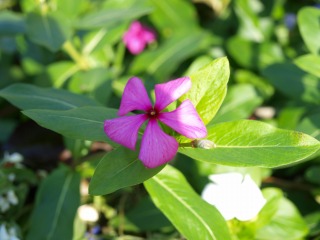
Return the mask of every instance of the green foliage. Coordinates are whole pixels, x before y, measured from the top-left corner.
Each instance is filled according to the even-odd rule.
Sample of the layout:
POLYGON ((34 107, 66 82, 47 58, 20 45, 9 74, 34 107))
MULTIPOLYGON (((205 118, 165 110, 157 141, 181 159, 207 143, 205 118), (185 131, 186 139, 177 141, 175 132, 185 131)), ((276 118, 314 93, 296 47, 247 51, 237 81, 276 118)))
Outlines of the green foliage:
POLYGON ((198 196, 190 186, 184 177, 179 171, 172 167, 166 166, 161 172, 144 183, 145 186, 155 204, 172 222, 185 237, 189 239, 231 239, 225 221, 217 209, 207 203, 198 196))
POLYGON ((246 120, 222 123, 208 127, 208 134, 207 139, 216 144, 216 147, 209 149, 203 149, 183 148, 179 150, 181 153, 198 160, 224 165, 237 166, 245 166, 276 167, 291 164, 302 160, 318 151, 320 147, 319 141, 303 133, 279 129, 273 127, 262 122, 246 120))
MULTIPOLYGON (((113 239, 133 239, 143 237, 150 239, 240 239, 319 239, 319 216, 320 82, 320 10, 314 4, 318 1, 204 0, 191 1, 179 0, 48 0, 44 1, 24 0, 0 0, 0 150, 0 226, 15 227, 19 239, 78 239, 90 238, 113 239), (152 169, 146 169, 138 158, 139 144, 134 152, 111 141, 104 132, 104 120, 116 118, 125 84, 132 75, 142 78, 150 96, 155 84, 188 75, 192 81, 192 88, 167 110, 174 110, 183 100, 190 99, 207 127, 210 146, 205 149, 196 144, 203 139, 188 139, 173 131, 169 132, 180 143, 178 155, 167 165, 152 169), (261 186, 266 203, 257 216, 249 221, 230 220, 226 222, 216 208, 203 201, 199 195, 208 181, 209 174, 236 172, 249 175, 261 186), (122 38, 133 21, 139 21, 156 34, 156 41, 147 44, 142 52, 136 55, 127 50, 122 38), (98 212, 99 220, 90 223, 75 214, 80 202, 91 206, 98 212), (9 158, 16 152, 23 154, 23 160, 9 158), (101 226, 98 237, 93 233, 96 226, 101 226)), ((144 127, 137 137, 140 143, 144 127)))
POLYGON ((100 195, 107 194, 122 188, 135 185, 143 182, 158 173, 164 166, 152 169, 147 169, 141 162, 138 158, 138 153, 134 151, 127 149, 123 147, 119 147, 106 155, 100 162, 96 169, 91 181, 89 190, 90 194, 96 195, 100 195))
POLYGON ((31 226, 26 239, 35 239, 33 240, 42 239, 61 239, 66 238, 71 239, 73 234, 73 221, 78 207, 80 203, 80 195, 79 188, 80 178, 79 174, 73 172, 69 169, 64 167, 58 169, 47 178, 41 185, 37 195, 36 206, 33 211, 31 218, 31 226))

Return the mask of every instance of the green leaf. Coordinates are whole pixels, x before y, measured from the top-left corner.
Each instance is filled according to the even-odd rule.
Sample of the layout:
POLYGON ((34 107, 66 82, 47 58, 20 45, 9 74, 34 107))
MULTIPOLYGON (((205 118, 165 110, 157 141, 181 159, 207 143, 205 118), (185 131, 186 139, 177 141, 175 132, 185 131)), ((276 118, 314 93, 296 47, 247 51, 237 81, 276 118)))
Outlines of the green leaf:
POLYGON ((318 55, 320 54, 320 24, 319 20, 320 16, 320 10, 314 7, 303 7, 298 13, 298 24, 300 32, 304 41, 311 53, 318 55))
POLYGON ((45 88, 41 88, 36 86, 25 84, 14 84, 0 91, 0 97, 4 98, 12 104, 19 108, 23 110, 36 109, 66 110, 84 106, 96 106, 100 104, 86 97, 79 95, 68 92, 70 91, 45 88))
POLYGON ((65 82, 74 74, 79 70, 79 69, 78 65, 71 61, 60 61, 49 65, 46 70, 53 85, 53 86, 58 88, 62 87, 65 82))
POLYGON ((215 115, 220 107, 223 101, 227 91, 227 85, 229 77, 229 63, 226 57, 222 57, 215 60, 191 75, 192 84, 192 88, 185 94, 180 98, 180 102, 181 101, 188 99, 192 102, 200 116, 205 124, 209 123, 215 115))
POLYGON ((316 184, 320 186, 320 177, 319 179, 320 166, 310 166, 312 167, 308 168, 305 174, 305 178, 310 182, 314 184, 316 184))
POLYGON ((299 239, 303 239, 303 237, 307 235, 308 231, 308 227, 295 206, 292 202, 285 198, 281 198, 277 211, 274 215, 271 220, 267 225, 263 227, 258 230, 256 235, 256 239, 262 240, 277 239, 286 240, 299 239))
POLYGON ((143 53, 136 57, 131 68, 131 73, 136 75, 142 72, 145 72, 155 77, 160 81, 167 81, 169 76, 173 73, 182 61, 190 57, 195 54, 200 50, 208 46, 210 40, 209 35, 204 32, 196 31, 191 34, 187 35, 183 32, 184 33, 178 33, 174 36, 167 40, 160 46, 156 49, 152 51, 147 51, 143 53))
POLYGON ((207 149, 180 148, 179 152, 197 160, 224 165, 249 167, 247 166, 255 166, 271 168, 292 164, 300 161, 317 152, 320 148, 320 142, 308 135, 298 132, 280 129, 274 127, 262 122, 250 120, 241 120, 238 121, 222 123, 208 127, 208 134, 207 139, 215 143, 217 148, 207 149))
POLYGON ((152 8, 145 6, 129 6, 131 7, 114 8, 110 8, 97 11, 86 15, 81 19, 77 22, 76 27, 80 29, 89 29, 101 27, 112 27, 123 22, 130 20, 136 19, 152 11, 152 8))
POLYGON ((271 42, 256 43, 242 38, 237 36, 230 38, 227 42, 227 49, 230 54, 235 61, 242 66, 246 68, 255 69, 260 69, 272 64, 283 61, 284 59, 283 53, 281 48, 278 44, 271 42))
POLYGON ((25 22, 22 16, 22 15, 9 11, 1 11, 0 14, 0 36, 5 35, 12 35, 22 33, 24 33, 26 29, 25 22))
POLYGON ((225 220, 215 207, 206 202, 194 191, 180 172, 171 166, 167 165, 161 172, 144 183, 145 186, 155 204, 167 217, 186 239, 223 239, 225 240, 231 239, 225 220))
POLYGON ((305 133, 308 134, 317 139, 320 140, 320 113, 316 113, 318 114, 314 114, 304 117, 298 125, 297 128, 297 130, 305 133))
POLYGON ((320 78, 320 56, 315 55, 311 54, 307 54, 299 57, 294 60, 294 62, 297 66, 303 70, 320 78))
POLYGON ((293 99, 302 100, 318 104, 320 103, 320 83, 319 79, 312 75, 308 74, 299 68, 295 65, 291 63, 283 63, 279 64, 275 64, 268 67, 262 71, 263 76, 265 76, 267 80, 275 86, 275 88, 282 92, 289 97, 293 99))
POLYGON ((43 46, 49 49, 50 51, 55 52, 59 50, 64 42, 70 37, 71 33, 71 29, 68 21, 60 16, 56 16, 51 14, 43 15, 36 13, 28 13, 26 18, 27 28, 27 35, 33 42, 43 46))
POLYGON ((97 141, 101 141, 110 143, 111 145, 115 145, 106 135, 103 130, 104 120, 109 119, 115 118, 117 115, 117 110, 103 107, 81 107, 73 109, 64 111, 49 110, 39 109, 35 109, 23 111, 24 114, 29 117, 35 121, 41 126, 49 129, 70 138, 77 139, 97 141))
POLYGON ((217 114, 208 125, 209 126, 220 122, 224 122, 229 121, 249 118, 253 113, 256 108, 262 104, 263 98, 259 95, 257 91, 252 85, 246 84, 238 84, 230 87, 226 97, 222 105, 217 114))
POLYGON ((139 152, 130 150, 124 147, 119 147, 109 153, 102 159, 98 165, 92 178, 89 187, 89 193, 92 195, 102 195, 111 193, 117 190, 122 188, 139 184, 145 181, 153 176, 159 172, 165 165, 159 167, 150 169, 146 168, 138 158, 139 152))
POLYGON ((175 30, 185 30, 190 32, 191 30, 196 28, 197 26, 196 10, 194 6, 191 2, 178 0, 162 1, 155 0, 151 0, 151 2, 154 7, 154 11, 150 14, 150 18, 154 24, 157 28, 159 30, 165 35, 169 35, 173 34, 175 30), (177 11, 178 8, 181 11, 177 11))
POLYGON ((38 192, 35 207, 32 213, 30 224, 30 228, 27 236, 27 240, 39 240, 72 239, 73 231, 73 224, 77 209, 80 203, 80 193, 79 189, 80 181, 80 176, 76 173, 65 167, 61 167, 48 176, 42 183, 38 192))

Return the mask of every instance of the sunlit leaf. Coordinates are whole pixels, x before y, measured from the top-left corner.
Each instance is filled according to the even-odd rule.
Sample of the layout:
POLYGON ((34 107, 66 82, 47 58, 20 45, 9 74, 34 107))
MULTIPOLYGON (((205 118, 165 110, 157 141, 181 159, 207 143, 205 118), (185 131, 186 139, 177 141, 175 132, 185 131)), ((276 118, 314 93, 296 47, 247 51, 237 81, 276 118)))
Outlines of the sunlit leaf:
POLYGON ((225 220, 216 208, 206 202, 194 191, 180 172, 174 168, 168 165, 158 174, 144 183, 145 186, 155 204, 167 217, 178 230, 188 239, 225 239, 223 240, 231 239, 225 220))

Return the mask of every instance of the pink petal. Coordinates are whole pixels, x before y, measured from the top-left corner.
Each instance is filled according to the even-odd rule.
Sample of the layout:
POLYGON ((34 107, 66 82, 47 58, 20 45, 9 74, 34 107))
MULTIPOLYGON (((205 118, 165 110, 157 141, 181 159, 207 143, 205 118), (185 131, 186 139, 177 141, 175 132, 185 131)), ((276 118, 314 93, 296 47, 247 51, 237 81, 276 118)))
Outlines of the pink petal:
POLYGON ((155 85, 155 93, 156 99, 155 108, 159 111, 163 110, 166 107, 171 103, 175 101, 188 91, 191 87, 191 81, 189 77, 183 77, 175 80, 170 81, 166 83, 158 84, 155 85))
POLYGON ((136 37, 129 40, 131 41, 128 41, 127 46, 127 47, 130 52, 131 53, 135 55, 136 55, 142 52, 144 49, 146 45, 145 41, 142 38, 142 40, 136 37))
POLYGON ((196 110, 190 100, 184 100, 181 104, 177 109, 171 112, 165 112, 159 114, 158 119, 179 133, 187 137, 192 139, 203 138, 207 136, 207 130, 204 124, 198 114, 196 110))
POLYGON ((143 32, 142 30, 141 35, 146 43, 151 43, 155 41, 156 40, 156 36, 155 32, 151 29, 145 26, 143 26, 143 32))
POLYGON ((162 131, 158 124, 156 119, 150 119, 147 126, 142 138, 141 147, 139 155, 139 158, 147 168, 154 168, 166 163, 174 158, 178 149, 178 144, 174 137, 168 135, 162 131))
POLYGON ((135 77, 131 77, 133 78, 130 78, 125 87, 121 101, 120 107, 118 113, 119 116, 123 116, 128 113, 134 110, 142 110, 147 111, 151 109, 152 105, 149 98, 146 90, 142 82, 139 78, 135 77))
POLYGON ((137 139, 138 135, 138 131, 140 127, 147 119, 147 115, 143 114, 139 114, 139 115, 130 116, 126 116, 109 120, 104 121, 104 130, 107 136, 113 141, 133 150, 135 150, 135 146, 137 139))
POLYGON ((141 23, 137 21, 133 21, 135 22, 132 22, 127 31, 123 36, 123 40, 125 44, 126 43, 130 42, 131 39, 135 37, 141 32, 143 28, 141 23))

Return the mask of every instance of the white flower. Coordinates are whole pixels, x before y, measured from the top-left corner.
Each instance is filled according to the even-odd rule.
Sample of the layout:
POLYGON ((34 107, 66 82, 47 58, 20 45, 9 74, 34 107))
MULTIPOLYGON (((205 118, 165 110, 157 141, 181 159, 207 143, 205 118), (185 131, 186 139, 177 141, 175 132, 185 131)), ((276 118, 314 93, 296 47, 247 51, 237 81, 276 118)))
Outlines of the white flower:
POLYGON ((3 240, 19 240, 19 239, 16 235, 16 231, 14 227, 11 227, 8 232, 5 225, 6 224, 2 224, 0 227, 0 239, 3 240))
POLYGON ((0 212, 4 213, 5 212, 10 208, 10 204, 6 198, 1 196, 0 197, 0 212))
POLYGON ((210 183, 206 185, 202 193, 202 198, 209 203, 215 206, 220 212, 226 220, 230 220, 236 218, 241 221, 247 221, 253 219, 259 212, 262 208, 266 202, 259 188, 249 175, 244 176, 239 173, 225 173, 223 174, 218 174, 210 175, 209 178, 213 183, 210 183))
POLYGON ((95 222, 99 219, 99 215, 96 209, 93 207, 89 205, 83 205, 78 208, 78 214, 80 219, 87 222, 95 222))
POLYGON ((7 198, 8 202, 12 204, 13 205, 17 205, 18 203, 18 199, 13 190, 9 190, 7 193, 7 198))
POLYGON ((4 161, 7 162, 14 164, 18 164, 22 162, 23 161, 23 157, 22 155, 18 153, 14 153, 10 154, 6 152, 4 155, 4 161))

